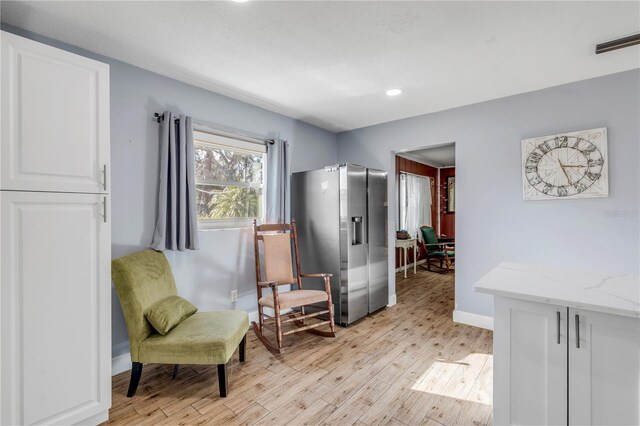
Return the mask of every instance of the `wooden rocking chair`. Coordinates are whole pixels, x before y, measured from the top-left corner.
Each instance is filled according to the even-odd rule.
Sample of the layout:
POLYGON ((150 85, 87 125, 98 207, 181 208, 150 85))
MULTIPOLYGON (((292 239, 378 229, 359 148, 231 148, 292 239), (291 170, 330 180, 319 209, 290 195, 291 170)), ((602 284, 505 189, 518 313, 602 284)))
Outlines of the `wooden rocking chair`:
POLYGON ((283 336, 303 331, 326 337, 335 337, 334 310, 331 295, 330 281, 332 274, 323 273, 309 274, 300 274, 300 267, 295 219, 292 219, 291 224, 268 224, 258 225, 253 219, 259 323, 252 322, 254 332, 267 349, 276 354, 283 354, 283 336), (325 291, 303 289, 301 278, 322 278, 325 283, 325 291), (269 329, 276 334, 276 346, 264 336, 265 329, 269 329), (259 245, 261 240, 263 250, 265 279, 262 278, 261 260, 259 245), (282 325, 291 322, 299 327, 283 332, 282 325), (295 257, 297 277, 293 273, 291 239, 293 242, 293 250, 295 257), (285 285, 292 285, 291 291, 279 292, 278 287, 285 285), (272 308, 274 316, 264 314, 264 307, 272 308), (329 324, 330 331, 322 331, 315 328, 329 324), (305 305, 315 308, 314 312, 305 314, 305 305), (280 310, 295 309, 283 318, 280 310), (263 295, 263 289, 271 288, 271 294, 263 295), (328 319, 323 320, 316 317, 327 315, 328 319), (306 319, 315 318, 311 325, 306 319))

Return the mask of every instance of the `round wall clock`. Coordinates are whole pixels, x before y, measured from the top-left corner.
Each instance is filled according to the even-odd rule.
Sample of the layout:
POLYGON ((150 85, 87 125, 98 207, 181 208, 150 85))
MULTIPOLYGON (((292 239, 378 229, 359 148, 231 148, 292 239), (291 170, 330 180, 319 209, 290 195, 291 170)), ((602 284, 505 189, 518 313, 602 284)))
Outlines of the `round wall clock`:
POLYGON ((606 128, 601 128, 576 132, 522 140, 523 170, 523 191, 525 200, 608 197, 607 146, 607 139, 606 128))

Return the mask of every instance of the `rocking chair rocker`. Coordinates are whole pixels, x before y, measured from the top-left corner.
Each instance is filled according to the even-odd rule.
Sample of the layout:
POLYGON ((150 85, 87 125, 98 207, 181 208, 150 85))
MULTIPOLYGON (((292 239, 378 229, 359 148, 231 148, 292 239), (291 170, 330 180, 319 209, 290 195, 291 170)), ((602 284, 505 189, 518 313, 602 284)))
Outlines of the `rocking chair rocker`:
POLYGON ((323 273, 311 274, 301 274, 300 269, 296 224, 293 218, 290 224, 267 224, 259 225, 253 219, 259 323, 252 322, 254 332, 268 350, 275 354, 283 354, 283 336, 303 331, 325 337, 335 337, 334 308, 332 303, 330 281, 332 274, 323 273), (301 278, 323 278, 325 283, 325 291, 303 289, 301 278), (275 333, 276 340, 275 345, 265 337, 264 330, 269 329, 275 333), (283 332, 282 325, 291 322, 299 327, 283 332), (296 265, 296 277, 293 273, 291 240, 293 240, 293 249, 296 265), (262 272, 259 242, 263 245, 264 281, 262 272), (279 286, 292 285, 291 291, 279 292, 279 286), (273 309, 273 317, 264 313, 264 307, 273 309), (292 309, 292 312, 283 317, 281 310, 292 309), (329 325, 330 331, 317 330, 316 328, 329 325), (305 307, 314 307, 314 312, 305 313, 305 307), (271 288, 271 294, 263 295, 263 289, 271 288), (329 319, 316 318, 325 314, 329 319), (314 319, 313 323, 309 324, 310 317, 314 319))

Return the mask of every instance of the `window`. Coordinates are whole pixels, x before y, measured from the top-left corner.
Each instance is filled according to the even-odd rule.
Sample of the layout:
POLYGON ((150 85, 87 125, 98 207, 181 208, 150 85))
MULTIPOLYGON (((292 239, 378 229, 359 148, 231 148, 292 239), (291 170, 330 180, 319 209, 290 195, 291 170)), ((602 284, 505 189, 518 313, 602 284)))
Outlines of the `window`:
POLYGON ((400 221, 399 225, 401 230, 406 230, 412 237, 419 233, 419 227, 424 225, 431 226, 432 221, 431 214, 431 178, 425 176, 421 176, 400 172, 399 209, 400 221))
POLYGON ((196 198, 197 211, 200 228, 248 227, 253 218, 262 219, 264 214, 264 186, 266 146, 241 140, 198 131, 194 131, 196 198))

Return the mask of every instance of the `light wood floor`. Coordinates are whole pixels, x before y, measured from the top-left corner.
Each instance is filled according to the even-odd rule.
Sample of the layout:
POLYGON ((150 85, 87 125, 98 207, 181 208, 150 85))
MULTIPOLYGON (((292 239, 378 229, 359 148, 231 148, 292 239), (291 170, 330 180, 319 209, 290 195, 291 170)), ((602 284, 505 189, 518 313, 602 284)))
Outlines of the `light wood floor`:
POLYGON ((395 425, 483 425, 492 423, 492 332, 452 322, 453 298, 453 276, 419 270, 415 279, 411 273, 408 279, 397 276, 397 305, 383 310, 347 328, 339 328, 337 339, 323 339, 303 332, 289 336, 286 355, 278 357, 271 355, 249 331, 247 346, 247 362, 240 366, 236 353, 231 361, 228 398, 219 398, 215 366, 182 366, 178 379, 171 380, 172 366, 145 365, 136 397, 126 398, 129 372, 113 377, 113 403, 109 423, 139 425, 234 424, 281 425, 355 424, 360 425, 388 424, 395 425))

